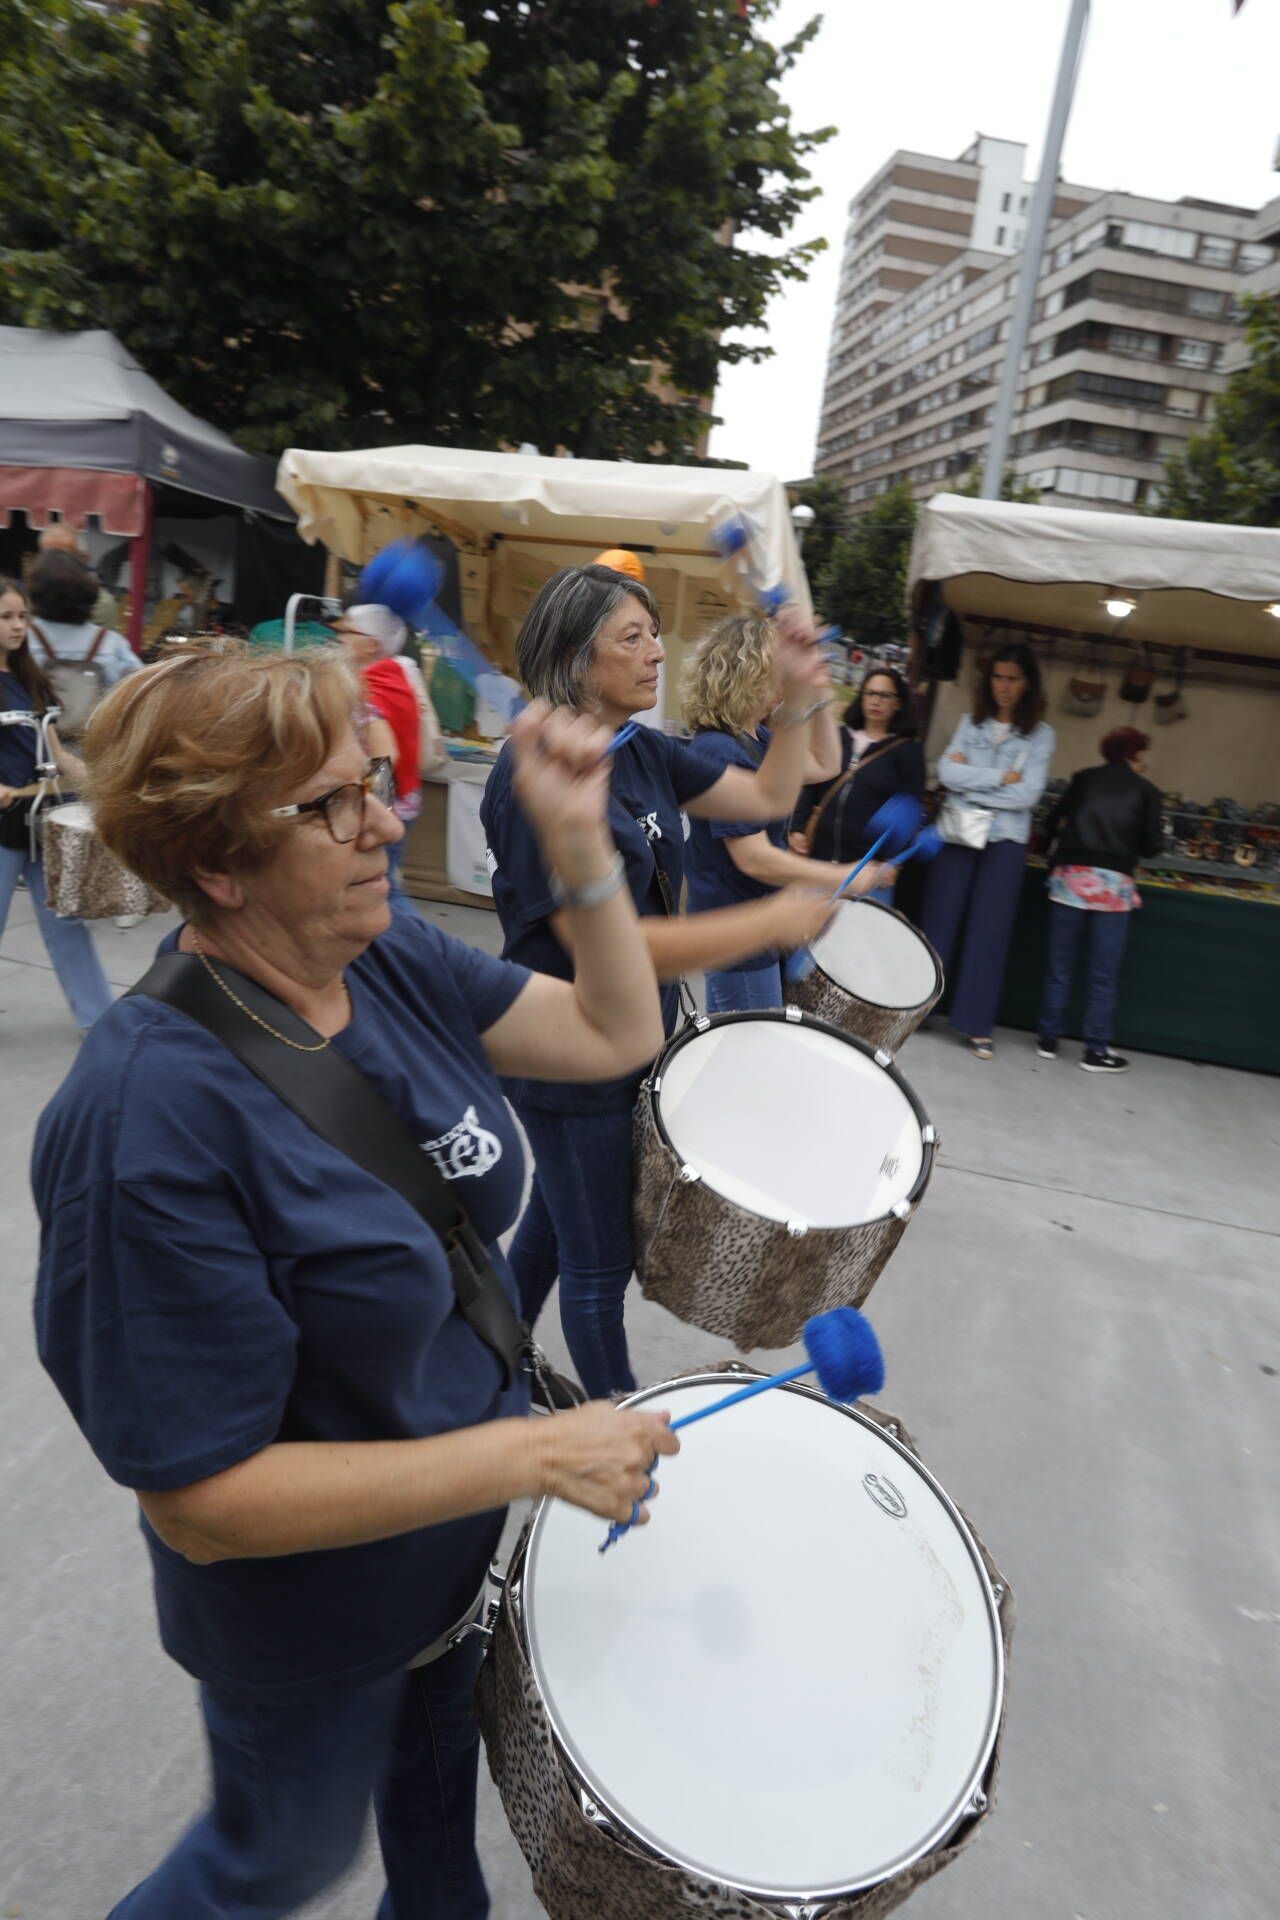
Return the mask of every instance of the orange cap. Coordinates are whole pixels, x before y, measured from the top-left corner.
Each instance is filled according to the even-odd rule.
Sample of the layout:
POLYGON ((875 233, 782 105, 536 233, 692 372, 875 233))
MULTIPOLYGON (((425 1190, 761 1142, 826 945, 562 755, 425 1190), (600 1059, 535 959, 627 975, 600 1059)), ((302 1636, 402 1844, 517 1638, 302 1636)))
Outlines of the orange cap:
POLYGON ((596 555, 594 564, 602 565, 632 578, 641 584, 645 583, 644 567, 639 556, 632 551, 621 549, 607 549, 596 555))

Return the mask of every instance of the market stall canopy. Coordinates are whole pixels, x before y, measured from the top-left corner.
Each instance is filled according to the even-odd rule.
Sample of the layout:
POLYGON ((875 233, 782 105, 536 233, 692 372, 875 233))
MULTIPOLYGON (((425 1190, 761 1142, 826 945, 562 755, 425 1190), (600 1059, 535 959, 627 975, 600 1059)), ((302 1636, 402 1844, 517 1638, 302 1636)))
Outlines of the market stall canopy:
POLYGON ((717 573, 720 563, 707 549, 708 529, 731 508, 747 513, 759 528, 762 570, 770 581, 786 581, 807 613, 810 602, 784 487, 772 474, 729 469, 595 461, 426 446, 332 453, 290 449, 281 458, 276 484, 298 515, 299 533, 358 565, 395 537, 418 534, 429 521, 465 551, 484 553, 497 539, 581 549, 584 562, 601 549, 623 545, 685 561, 685 569, 717 573))
POLYGON ((921 509, 910 556, 908 580, 909 603, 918 607, 924 583, 939 582, 946 605, 964 620, 1051 634, 1085 635, 1216 654, 1280 658, 1280 608, 1280 531, 1007 503, 943 494, 933 496, 921 509), (1106 612, 1103 599, 1119 594, 1133 598, 1134 612, 1119 620, 1106 612))
POLYGON ((292 518, 275 490, 271 461, 244 452, 227 435, 187 411, 150 378, 118 340, 104 329, 70 334, 0 326, 0 516, 20 508, 32 526, 44 526, 52 512, 79 526, 90 512, 99 516, 104 531, 132 537, 143 532, 146 482, 286 521, 292 518))

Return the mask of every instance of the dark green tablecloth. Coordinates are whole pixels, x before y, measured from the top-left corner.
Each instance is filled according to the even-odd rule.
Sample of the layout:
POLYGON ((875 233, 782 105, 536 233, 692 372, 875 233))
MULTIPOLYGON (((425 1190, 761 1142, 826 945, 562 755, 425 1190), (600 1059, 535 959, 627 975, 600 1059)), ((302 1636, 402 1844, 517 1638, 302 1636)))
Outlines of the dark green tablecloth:
MULTIPOLYGON (((1115 1045, 1249 1069, 1280 1073, 1280 905, 1147 887, 1143 891, 1143 906, 1132 917, 1118 1003, 1115 1045)), ((998 1017, 1001 1024, 1034 1031, 1042 987, 1048 912, 1045 870, 1029 867, 1024 880, 998 1017)), ((901 881, 899 905, 914 918, 923 872, 906 868, 901 881)), ((1084 963, 1082 954, 1068 1017, 1068 1033, 1079 1034, 1084 963)))

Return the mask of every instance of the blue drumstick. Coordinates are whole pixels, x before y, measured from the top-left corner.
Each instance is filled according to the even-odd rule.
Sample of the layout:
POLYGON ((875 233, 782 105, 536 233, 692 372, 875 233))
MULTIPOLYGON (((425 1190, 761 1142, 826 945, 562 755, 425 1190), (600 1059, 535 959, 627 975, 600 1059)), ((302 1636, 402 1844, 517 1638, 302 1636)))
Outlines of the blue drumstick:
MULTIPOLYGON (((795 1380, 810 1372, 817 1372, 820 1387, 832 1399, 848 1403, 867 1393, 879 1392, 884 1382, 884 1363, 879 1343, 871 1325, 857 1309, 845 1305, 808 1320, 802 1335, 808 1357, 805 1363, 754 1382, 671 1423, 673 1432, 776 1387, 795 1380)), ((640 1502, 635 1502, 629 1521, 612 1524, 599 1550, 601 1554, 623 1537, 637 1521, 640 1502)), ((657 1456, 650 1466, 650 1480, 643 1497, 647 1499, 653 1488, 652 1468, 657 1464, 657 1456)))
POLYGON ((639 730, 640 723, 633 721, 628 721, 616 733, 605 751, 606 757, 613 754, 630 740, 639 730))
MULTIPOLYGON (((919 801, 907 794, 896 794, 889 797, 868 823, 869 831, 878 832, 878 837, 868 851, 852 869, 832 896, 833 901, 838 900, 877 853, 890 841, 890 858, 896 858, 895 845, 899 847, 911 841, 918 829, 922 811, 919 801)), ((785 963, 784 978, 788 984, 798 984, 807 978, 817 964, 811 948, 805 946, 796 950, 785 963)))

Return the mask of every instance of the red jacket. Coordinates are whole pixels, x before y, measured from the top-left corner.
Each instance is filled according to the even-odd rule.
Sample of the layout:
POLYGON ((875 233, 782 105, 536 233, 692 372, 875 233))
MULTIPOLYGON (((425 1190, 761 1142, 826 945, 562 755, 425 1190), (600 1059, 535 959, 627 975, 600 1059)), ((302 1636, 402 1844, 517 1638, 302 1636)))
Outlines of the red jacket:
POLYGON ((386 722, 394 736, 396 751, 395 781, 397 796, 402 798, 417 791, 419 785, 420 741, 420 716, 416 698, 407 676, 394 657, 375 662, 361 670, 370 709, 386 722))

